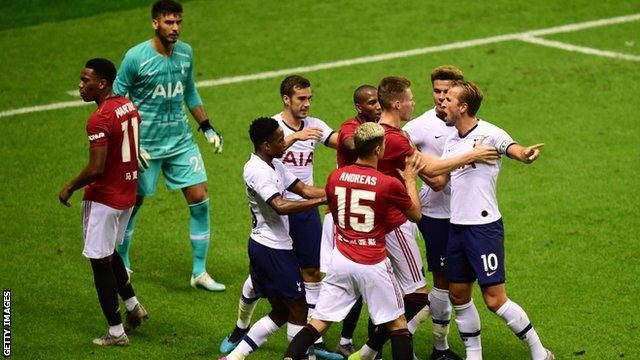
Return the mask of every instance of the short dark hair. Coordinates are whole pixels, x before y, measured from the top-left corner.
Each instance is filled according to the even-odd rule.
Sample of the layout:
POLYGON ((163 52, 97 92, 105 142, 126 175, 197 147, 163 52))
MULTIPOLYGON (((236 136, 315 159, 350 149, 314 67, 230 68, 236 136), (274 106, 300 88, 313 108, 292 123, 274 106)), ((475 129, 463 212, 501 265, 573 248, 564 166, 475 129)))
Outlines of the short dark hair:
POLYGON ((404 92, 411 86, 411 82, 406 78, 398 76, 391 76, 383 79, 378 87, 378 97, 380 104, 383 109, 387 109, 391 108, 393 101, 404 100, 404 92))
POLYGON ((472 116, 475 116, 480 107, 481 103, 483 99, 483 94, 479 87, 474 83, 470 81, 458 80, 453 82, 450 88, 457 87, 461 88, 458 98, 459 103, 466 103, 468 107, 467 113, 472 116))
POLYGON ((102 58, 94 58, 87 61, 84 68, 92 69, 95 74, 101 79, 106 79, 108 83, 111 87, 116 77, 117 72, 114 64, 110 60, 102 58))
POLYGON ((365 122, 356 129, 354 136, 355 152, 359 158, 364 158, 372 155, 375 148, 383 144, 385 137, 385 133, 384 129, 380 124, 373 122, 365 122))
POLYGON ((171 0, 157 0, 152 7, 151 11, 152 19, 157 19, 160 15, 175 14, 182 14, 183 10, 181 4, 171 0))
POLYGON ((463 75, 460 69, 456 67, 449 65, 443 65, 436 68, 432 70, 431 75, 431 80, 432 84, 435 80, 463 80, 463 75))
POLYGON ((358 87, 354 92, 353 96, 354 104, 357 104, 364 100, 363 97, 364 97, 364 93, 370 91, 378 91, 375 87, 371 85, 366 84, 358 87))
POLYGON ((311 85, 309 80, 301 76, 297 75, 290 75, 283 80, 280 86, 280 95, 282 96, 286 95, 291 96, 296 88, 298 89, 302 89, 310 87, 311 85))
POLYGON ((252 122, 249 128, 249 135, 251 140, 253 144, 256 148, 262 143, 271 139, 279 126, 278 122, 272 118, 268 117, 259 117, 252 122))

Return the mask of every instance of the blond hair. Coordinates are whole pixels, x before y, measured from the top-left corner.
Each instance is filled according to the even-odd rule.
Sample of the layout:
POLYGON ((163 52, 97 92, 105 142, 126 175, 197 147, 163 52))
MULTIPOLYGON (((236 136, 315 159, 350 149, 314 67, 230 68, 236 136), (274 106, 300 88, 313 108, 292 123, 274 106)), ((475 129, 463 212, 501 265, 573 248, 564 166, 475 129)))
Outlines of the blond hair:
POLYGON ((432 70, 431 75, 431 80, 432 84, 435 80, 463 80, 463 75, 460 69, 454 66, 448 65, 443 65, 436 68, 432 70))
POLYGON ((481 103, 483 99, 483 94, 479 87, 474 83, 470 81, 461 80, 457 80, 452 84, 451 88, 456 87, 461 88, 458 98, 459 103, 466 103, 468 107, 467 113, 471 116, 475 116, 480 107, 481 103))
POLYGON ((366 157, 372 154, 374 149, 378 146, 381 146, 384 140, 384 136, 385 132, 383 127, 379 124, 374 122, 365 122, 356 129, 354 136, 355 150, 359 158, 360 157, 366 157))

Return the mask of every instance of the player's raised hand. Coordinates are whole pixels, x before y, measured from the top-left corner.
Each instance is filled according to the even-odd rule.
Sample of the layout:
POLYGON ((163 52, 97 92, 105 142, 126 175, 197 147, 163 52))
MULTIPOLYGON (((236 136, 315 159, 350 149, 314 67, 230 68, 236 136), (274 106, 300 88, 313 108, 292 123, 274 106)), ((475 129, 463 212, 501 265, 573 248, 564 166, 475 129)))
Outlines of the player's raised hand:
POLYGON ((318 141, 322 139, 323 133, 322 129, 321 129, 317 127, 308 127, 304 129, 295 133, 295 139, 300 141, 309 140, 318 140, 318 141))
POLYGON ((413 155, 406 157, 405 162, 405 167, 404 172, 397 168, 397 170, 406 182, 407 179, 415 179, 416 177, 426 165, 426 163, 422 161, 422 157, 419 151, 415 151, 413 155))
POLYGON ((72 206, 71 205, 68 201, 71 196, 72 196, 73 192, 68 190, 68 189, 69 188, 65 187, 60 191, 59 195, 59 199, 60 203, 68 207, 72 206))
POLYGON ((538 158, 540 153, 540 149, 546 144, 542 143, 537 143, 539 144, 532 145, 523 149, 524 161, 524 162, 528 164, 533 162, 534 161, 538 158))
POLYGON ((488 146, 483 144, 485 138, 484 136, 475 142, 474 147, 471 154, 474 162, 478 162, 488 164, 490 165, 495 163, 495 159, 496 160, 500 158, 500 154, 494 146, 488 146))

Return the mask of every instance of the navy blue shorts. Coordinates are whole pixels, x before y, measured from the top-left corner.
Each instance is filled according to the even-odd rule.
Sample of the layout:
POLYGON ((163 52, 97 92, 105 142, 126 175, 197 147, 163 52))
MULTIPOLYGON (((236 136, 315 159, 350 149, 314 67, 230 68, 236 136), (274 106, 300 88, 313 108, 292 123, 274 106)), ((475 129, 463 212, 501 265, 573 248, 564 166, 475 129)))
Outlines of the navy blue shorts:
POLYGON ((273 249, 263 245, 250 238, 249 237, 248 249, 250 264, 250 274, 256 295, 263 298, 292 300, 305 299, 305 290, 298 262, 292 250, 273 249))
POLYGON ((417 224, 420 231, 423 236, 425 242, 427 263, 429 272, 446 272, 446 253, 449 234, 449 219, 443 219, 433 218, 423 215, 421 219, 417 224))
POLYGON ((487 286, 505 283, 504 248, 504 233, 502 220, 500 219, 492 223, 479 225, 450 225, 449 239, 446 256, 447 262, 447 274, 451 282, 462 283, 472 282, 477 279, 480 286, 487 286))
POLYGON ((290 228, 289 233, 293 241, 293 250, 299 262, 299 268, 314 268, 320 266, 320 252, 322 232, 322 226, 319 212, 317 208, 315 208, 302 212, 288 215, 290 228))

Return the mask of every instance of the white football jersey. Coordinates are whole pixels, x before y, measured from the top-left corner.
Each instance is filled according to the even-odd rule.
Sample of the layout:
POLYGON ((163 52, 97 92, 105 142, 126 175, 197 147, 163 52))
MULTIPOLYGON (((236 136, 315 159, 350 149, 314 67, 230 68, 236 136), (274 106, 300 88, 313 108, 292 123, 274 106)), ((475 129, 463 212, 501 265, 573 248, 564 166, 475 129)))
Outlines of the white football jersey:
MULTIPOLYGON (((282 118, 282 113, 272 116, 279 124, 283 128, 285 137, 305 128, 306 127, 317 127, 321 129, 323 133, 321 141, 314 140, 296 141, 292 146, 288 148, 283 156, 280 160, 295 176, 307 185, 313 186, 313 163, 314 151, 319 143, 325 143, 334 131, 323 121, 317 118, 309 117, 302 120, 302 125, 300 129, 293 129, 286 124, 282 118)), ((284 198, 290 200, 299 200, 302 198, 296 194, 290 192, 286 192, 284 198)))
POLYGON ((291 250, 293 241, 289 234, 289 228, 288 215, 281 216, 269 205, 269 201, 278 195, 283 195, 286 189, 298 180, 279 160, 273 158, 272 167, 252 152, 250 159, 244 166, 243 174, 247 195, 252 216, 253 226, 250 237, 257 242, 269 248, 291 250))
MULTIPOLYGON (((432 155, 440 158, 443 153, 445 142, 449 136, 457 132, 456 128, 447 126, 444 121, 436 116, 435 108, 424 113, 406 124, 403 128, 409 135, 413 144, 423 153, 432 155)), ((435 192, 428 185, 423 184, 420 190, 420 200, 422 208, 422 213, 432 218, 447 219, 450 217, 450 198, 451 190, 448 183, 443 190, 435 192)))
MULTIPOLYGON (((497 205, 496 189, 498 176, 501 165, 501 158, 492 165, 480 163, 470 163, 451 171, 451 216, 450 220, 451 224, 473 225, 490 223, 502 218, 497 205)), ((503 130, 498 127, 480 119, 477 125, 462 138, 457 131, 446 140, 443 158, 450 158, 464 153, 472 149, 479 140, 484 137, 483 145, 493 146, 502 154, 506 154, 507 148, 516 142, 503 130)))

